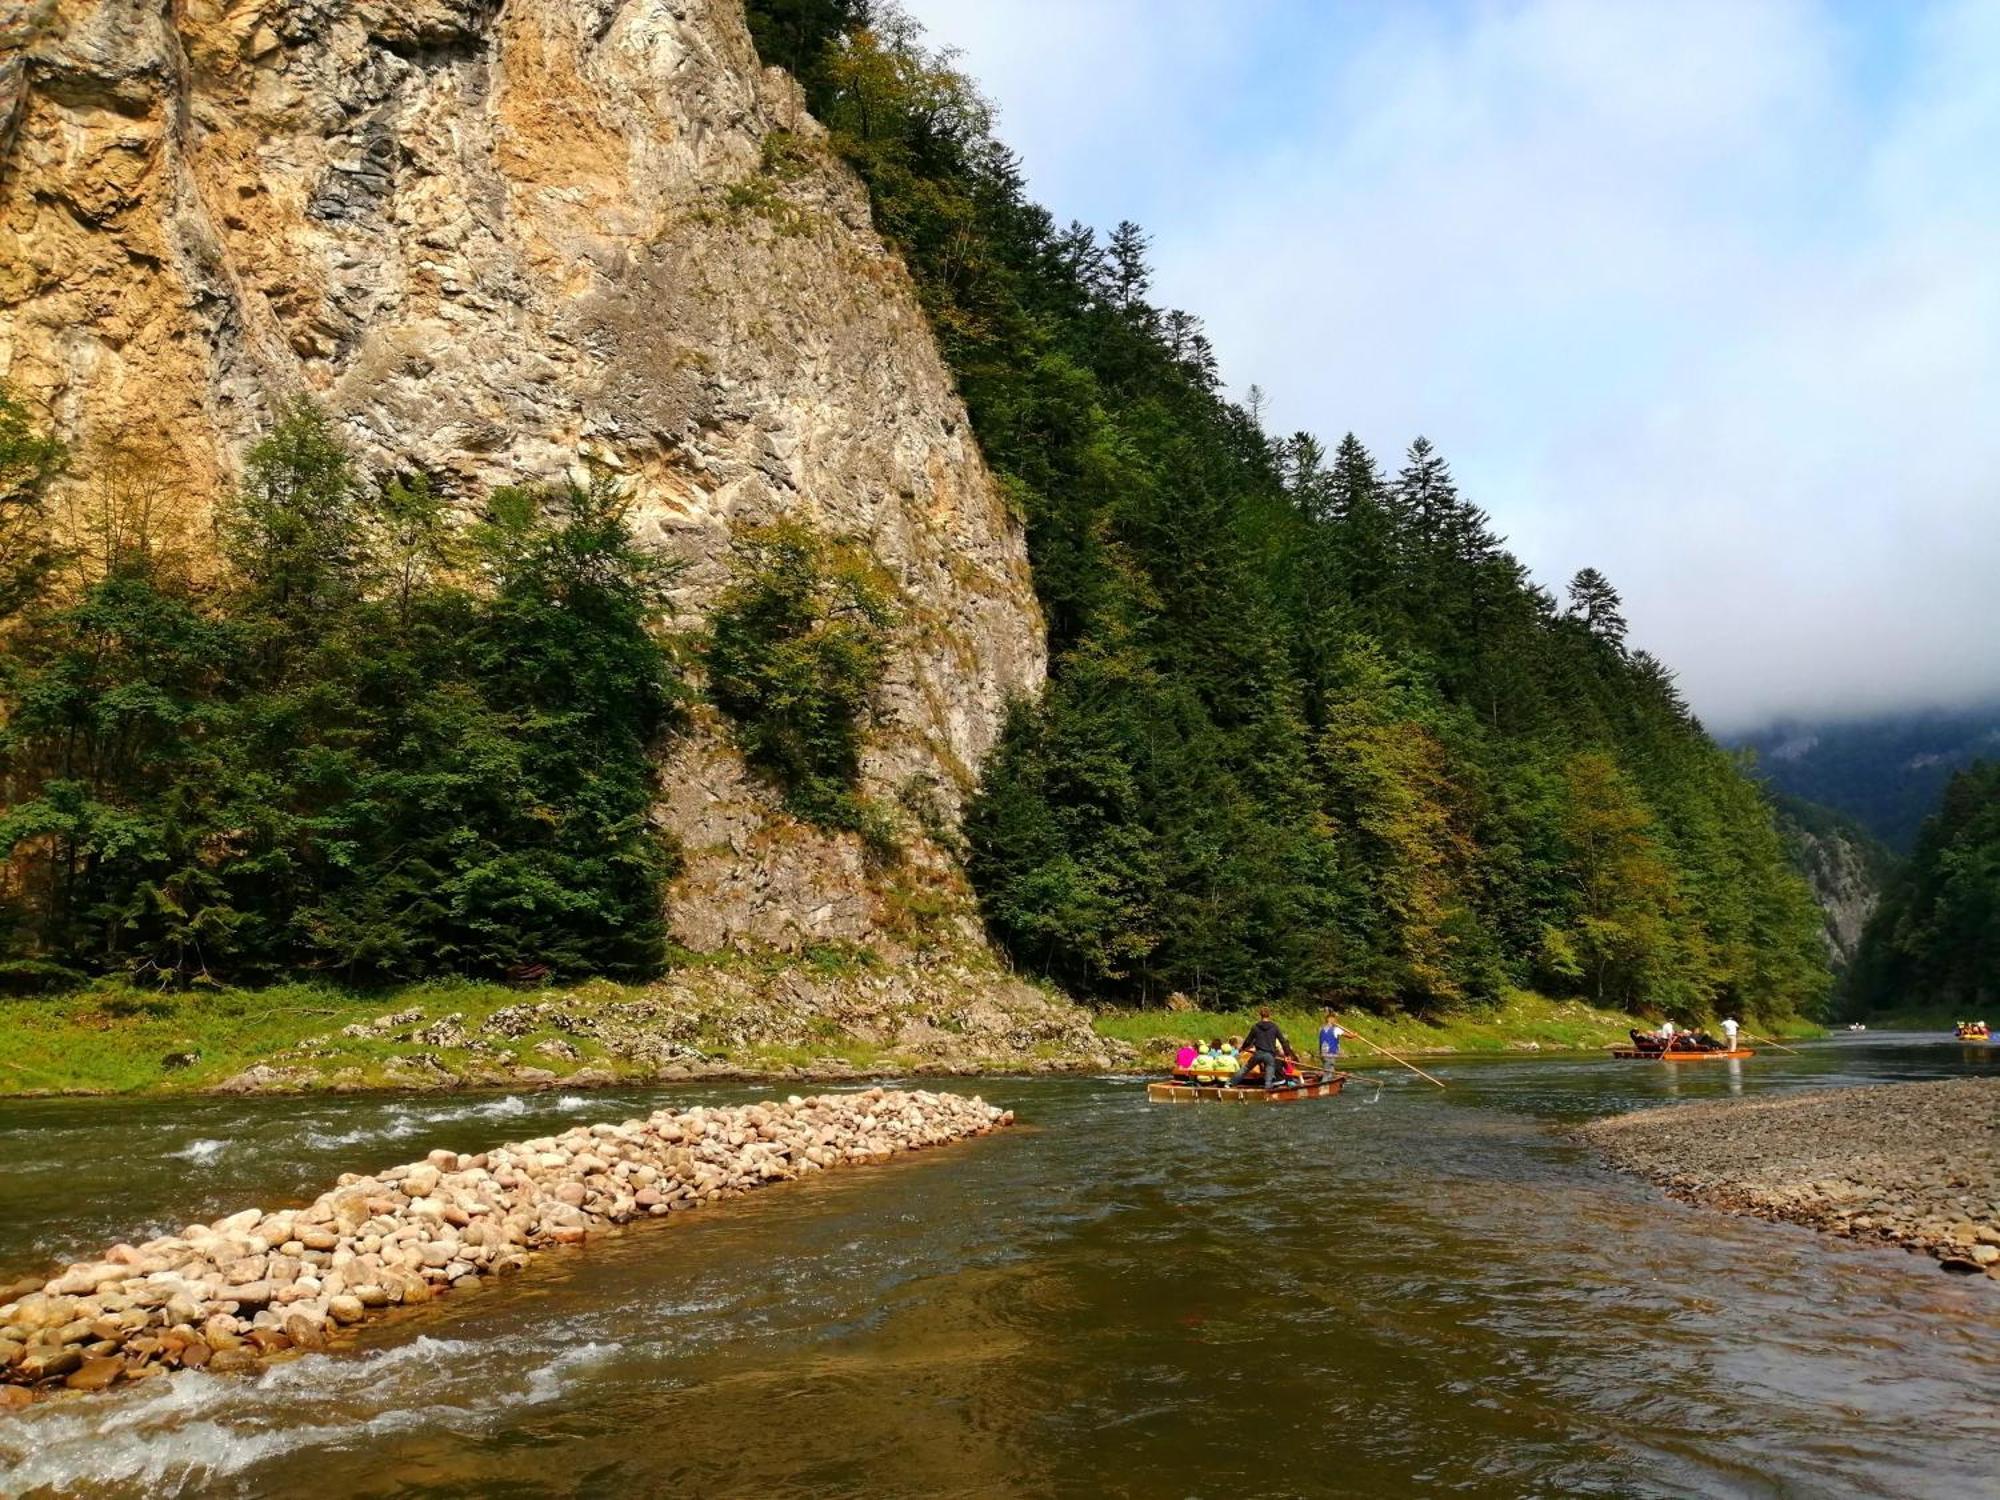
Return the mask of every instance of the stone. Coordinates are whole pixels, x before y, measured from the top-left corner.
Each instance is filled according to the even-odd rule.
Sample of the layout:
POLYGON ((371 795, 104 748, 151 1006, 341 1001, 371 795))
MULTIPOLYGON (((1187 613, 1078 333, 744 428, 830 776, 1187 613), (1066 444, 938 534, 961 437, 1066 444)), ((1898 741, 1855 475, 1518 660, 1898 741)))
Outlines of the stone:
POLYGON ((66 1376, 82 1366, 86 1358, 82 1350, 72 1346, 30 1352, 16 1365, 22 1379, 30 1383, 37 1383, 66 1376))
POLYGON ((80 1366, 65 1377, 63 1384, 70 1389, 88 1391, 102 1390, 122 1378, 126 1372, 123 1360, 114 1357, 100 1356, 85 1360, 80 1366))

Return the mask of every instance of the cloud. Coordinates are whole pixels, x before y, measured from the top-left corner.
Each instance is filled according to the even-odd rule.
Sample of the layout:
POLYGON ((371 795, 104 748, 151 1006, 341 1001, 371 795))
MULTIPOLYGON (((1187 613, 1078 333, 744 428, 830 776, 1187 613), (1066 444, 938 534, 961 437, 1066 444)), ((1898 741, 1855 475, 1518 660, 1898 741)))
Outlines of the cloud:
POLYGON ((1231 8, 1173 0, 913 0, 908 6, 992 93, 1036 192, 1062 217, 1139 218, 1154 236, 1160 298, 1203 315, 1232 382, 1269 390, 1273 425, 1358 433, 1388 461, 1419 431, 1432 437, 1545 582, 1596 564, 1624 589, 1636 638, 1678 668, 1696 707, 1722 728, 1775 715, 1970 699, 2000 691, 2000 187, 2000 3, 1944 3, 1871 9, 1789 0, 1352 4, 1272 0, 1231 8))

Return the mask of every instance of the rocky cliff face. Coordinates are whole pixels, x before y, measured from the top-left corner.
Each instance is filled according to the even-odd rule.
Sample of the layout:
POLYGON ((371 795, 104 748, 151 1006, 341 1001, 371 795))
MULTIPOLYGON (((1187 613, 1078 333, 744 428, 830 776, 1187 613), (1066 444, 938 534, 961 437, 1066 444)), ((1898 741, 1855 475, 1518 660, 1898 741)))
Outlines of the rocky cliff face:
POLYGON ((679 602, 690 624, 722 580, 732 531, 786 514, 865 541, 901 587, 904 621, 864 772, 880 802, 926 810, 900 885, 871 874, 857 840, 820 835, 781 816, 709 724, 688 737, 665 770, 662 814, 689 854, 674 906, 681 938, 696 947, 893 938, 898 912, 950 910, 956 882, 947 833, 1011 695, 1036 691, 1043 675, 1042 636, 1020 531, 985 468, 904 270, 873 234, 863 190, 825 151, 790 79, 758 67, 737 0, 28 0, 0 19, 0 372, 83 453, 116 442, 212 495, 282 398, 309 393, 330 409, 371 467, 421 466, 472 494, 495 483, 552 478, 583 459, 609 467, 632 487, 645 539, 686 562, 679 602))
POLYGON ((1881 899, 1886 854, 1863 834, 1822 817, 1803 822, 1796 813, 1781 810, 1780 825, 1791 848, 1794 862, 1805 876, 1823 913, 1823 934, 1833 969, 1843 971, 1852 963, 1867 922, 1881 899))

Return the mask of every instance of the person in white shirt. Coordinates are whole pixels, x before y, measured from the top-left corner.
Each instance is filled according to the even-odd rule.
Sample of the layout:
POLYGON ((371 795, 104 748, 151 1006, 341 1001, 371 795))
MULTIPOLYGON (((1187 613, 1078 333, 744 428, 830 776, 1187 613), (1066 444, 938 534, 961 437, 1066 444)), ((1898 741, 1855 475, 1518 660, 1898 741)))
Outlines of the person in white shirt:
POLYGON ((1733 1018, 1726 1018, 1721 1022, 1724 1032, 1728 1050, 1732 1051, 1737 1050, 1739 1025, 1738 1021, 1733 1018))

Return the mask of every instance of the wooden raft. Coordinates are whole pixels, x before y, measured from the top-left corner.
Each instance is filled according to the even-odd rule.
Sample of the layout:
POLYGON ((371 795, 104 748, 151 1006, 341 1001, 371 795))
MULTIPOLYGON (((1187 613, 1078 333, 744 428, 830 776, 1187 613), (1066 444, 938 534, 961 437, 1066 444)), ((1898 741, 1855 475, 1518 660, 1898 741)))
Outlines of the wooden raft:
POLYGON ((1154 1081, 1147 1084, 1147 1096, 1150 1101, 1183 1104, 1208 1102, 1266 1104, 1282 1104, 1336 1096, 1351 1075, 1343 1072, 1308 1082, 1268 1089, 1260 1085, 1235 1086, 1175 1081, 1154 1081))
POLYGON ((1755 1056, 1754 1049, 1742 1048, 1724 1051, 1651 1051, 1625 1047, 1611 1049, 1611 1055, 1617 1059, 1678 1061, 1697 1060, 1740 1059, 1755 1056))

